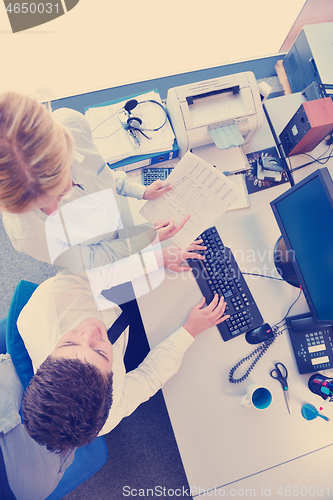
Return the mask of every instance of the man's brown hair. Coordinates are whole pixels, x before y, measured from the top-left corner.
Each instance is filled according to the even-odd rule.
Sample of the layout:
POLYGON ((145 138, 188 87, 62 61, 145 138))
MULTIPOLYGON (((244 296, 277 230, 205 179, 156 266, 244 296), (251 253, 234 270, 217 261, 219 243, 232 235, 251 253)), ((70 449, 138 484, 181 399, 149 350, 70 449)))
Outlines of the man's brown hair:
POLYGON ((106 379, 95 366, 77 359, 70 359, 66 358, 56 359, 49 356, 42 364, 30 382, 23 399, 22 409, 24 426, 31 437, 38 443, 46 446, 49 451, 64 453, 68 452, 78 447, 89 444, 99 433, 107 419, 112 402, 112 374, 106 379))

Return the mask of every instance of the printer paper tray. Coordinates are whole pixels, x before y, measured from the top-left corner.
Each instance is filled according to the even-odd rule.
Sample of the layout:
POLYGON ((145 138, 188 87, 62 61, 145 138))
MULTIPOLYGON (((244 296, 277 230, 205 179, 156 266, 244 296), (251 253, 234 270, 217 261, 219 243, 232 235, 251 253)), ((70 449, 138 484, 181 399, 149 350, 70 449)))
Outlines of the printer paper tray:
POLYGON ((227 149, 243 145, 245 141, 242 135, 238 129, 236 125, 229 125, 216 128, 209 128, 209 133, 213 141, 218 149, 227 149))

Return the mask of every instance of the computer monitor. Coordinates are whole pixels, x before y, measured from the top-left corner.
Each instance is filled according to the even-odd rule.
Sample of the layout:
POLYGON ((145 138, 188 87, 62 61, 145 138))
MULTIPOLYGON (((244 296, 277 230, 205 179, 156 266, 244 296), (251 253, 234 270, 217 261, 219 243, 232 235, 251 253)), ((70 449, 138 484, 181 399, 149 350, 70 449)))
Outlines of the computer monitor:
POLYGON ((327 167, 317 170, 270 203, 280 230, 297 279, 309 306, 312 318, 316 324, 333 324, 333 182, 327 167))

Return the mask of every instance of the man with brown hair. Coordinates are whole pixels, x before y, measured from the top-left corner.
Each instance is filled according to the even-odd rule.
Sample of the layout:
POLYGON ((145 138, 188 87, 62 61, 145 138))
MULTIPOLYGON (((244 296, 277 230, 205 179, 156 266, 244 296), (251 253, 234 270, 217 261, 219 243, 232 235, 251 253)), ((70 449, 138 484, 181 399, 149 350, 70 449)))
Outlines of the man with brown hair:
MULTIPOLYGON (((98 310, 87 279, 83 276, 61 273, 40 285, 20 314, 17 325, 33 363, 36 374, 31 381, 23 400, 23 414, 24 424, 28 432, 36 441, 54 451, 66 452, 77 446, 81 446, 97 435, 109 432, 126 416, 130 415, 140 404, 154 395, 179 368, 184 354, 199 333, 227 319, 224 300, 216 295, 206 308, 204 298, 192 309, 184 325, 151 350, 140 365, 126 374, 124 356, 128 340, 128 327, 124 330, 111 346, 108 335, 121 319, 119 307, 114 304, 108 309, 98 310), (110 409, 110 375, 113 379, 112 402, 110 409)), ((101 278, 100 289, 106 288, 101 278)))

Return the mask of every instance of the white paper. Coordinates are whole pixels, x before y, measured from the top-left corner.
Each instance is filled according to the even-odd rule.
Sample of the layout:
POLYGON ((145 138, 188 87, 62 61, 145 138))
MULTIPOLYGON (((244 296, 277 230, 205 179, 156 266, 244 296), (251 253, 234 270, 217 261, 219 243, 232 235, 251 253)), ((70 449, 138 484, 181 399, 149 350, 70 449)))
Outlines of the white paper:
POLYGON ((223 174, 219 170, 192 153, 188 151, 180 161, 164 183, 172 183, 173 189, 157 199, 148 201, 139 212, 150 222, 154 223, 158 220, 164 220, 175 218, 175 222, 179 223, 186 215, 190 214, 190 219, 180 231, 172 238, 173 242, 183 249, 190 245, 196 237, 216 221, 240 195, 239 189, 223 174))
POLYGON ((227 175, 234 173, 243 171, 250 170, 250 166, 247 159, 242 147, 236 147, 228 149, 223 150, 219 150, 214 144, 209 144, 201 147, 193 148, 192 152, 209 163, 213 164, 219 170, 227 175))
POLYGON ((229 210, 241 209, 250 207, 250 201, 244 176, 244 174, 235 174, 237 175, 232 175, 228 177, 239 189, 241 194, 239 198, 233 203, 231 205, 228 209, 229 210))

